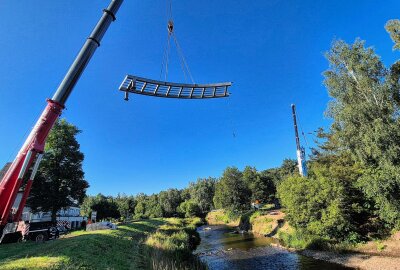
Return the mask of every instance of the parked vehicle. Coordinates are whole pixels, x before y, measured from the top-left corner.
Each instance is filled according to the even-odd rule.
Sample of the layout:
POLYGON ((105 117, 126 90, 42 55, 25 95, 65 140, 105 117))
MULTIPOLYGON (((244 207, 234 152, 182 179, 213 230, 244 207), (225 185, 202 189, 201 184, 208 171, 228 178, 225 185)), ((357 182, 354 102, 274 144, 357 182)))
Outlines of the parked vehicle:
POLYGON ((64 226, 57 226, 57 230, 59 231, 59 235, 64 235, 69 233, 69 230, 64 226))

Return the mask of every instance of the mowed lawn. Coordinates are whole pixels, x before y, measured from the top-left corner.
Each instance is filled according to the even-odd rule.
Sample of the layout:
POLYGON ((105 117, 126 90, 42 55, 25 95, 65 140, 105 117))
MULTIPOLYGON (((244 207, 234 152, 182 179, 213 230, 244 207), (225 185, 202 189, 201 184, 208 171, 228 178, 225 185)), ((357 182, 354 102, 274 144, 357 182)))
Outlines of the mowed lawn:
POLYGON ((117 230, 103 230, 87 232, 83 231, 76 231, 59 239, 37 244, 39 243, 29 242, 0 245, 0 269, 139 269, 140 256, 137 250, 140 242, 144 240, 148 234, 156 231, 159 226, 167 223, 166 219, 150 219, 148 220, 143 220, 119 226, 117 230))

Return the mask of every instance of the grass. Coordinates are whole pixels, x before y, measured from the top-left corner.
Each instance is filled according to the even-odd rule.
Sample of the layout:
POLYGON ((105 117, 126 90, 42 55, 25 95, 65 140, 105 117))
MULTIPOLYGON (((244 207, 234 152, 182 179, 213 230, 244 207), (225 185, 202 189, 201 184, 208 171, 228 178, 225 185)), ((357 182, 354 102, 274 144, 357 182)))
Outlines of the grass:
POLYGON ((274 220, 268 217, 257 215, 259 216, 251 217, 250 218, 250 222, 252 226, 252 231, 259 234, 264 235, 270 234, 273 231, 274 227, 274 220))
POLYGON ((191 245, 189 241, 193 238, 192 231, 196 224, 194 220, 162 219, 150 219, 135 222, 128 224, 120 225, 117 230, 104 230, 87 232, 83 231, 76 231, 60 239, 39 244, 32 242, 9 244, 0 246, 0 269, 144 269, 172 269, 176 266, 183 265, 182 269, 202 269, 202 264, 191 257, 191 245), (165 241, 155 240, 162 235, 165 241), (175 230, 172 234, 170 228, 175 230))
POLYGON ((382 252, 387 246, 386 244, 381 241, 377 241, 376 243, 377 249, 378 252, 382 252))
POLYGON ((221 210, 216 210, 208 213, 206 217, 206 220, 209 225, 221 225, 238 226, 240 222, 240 215, 231 211, 220 209, 221 210))

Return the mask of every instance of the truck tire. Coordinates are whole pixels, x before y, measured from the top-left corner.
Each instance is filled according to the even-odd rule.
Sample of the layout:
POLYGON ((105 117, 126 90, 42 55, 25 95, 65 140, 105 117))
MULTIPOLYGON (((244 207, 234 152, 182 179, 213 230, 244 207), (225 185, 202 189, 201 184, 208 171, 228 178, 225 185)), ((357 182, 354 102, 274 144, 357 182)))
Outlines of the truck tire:
POLYGON ((34 241, 37 243, 42 243, 46 241, 47 241, 48 237, 48 236, 47 232, 39 232, 35 234, 34 237, 34 241))

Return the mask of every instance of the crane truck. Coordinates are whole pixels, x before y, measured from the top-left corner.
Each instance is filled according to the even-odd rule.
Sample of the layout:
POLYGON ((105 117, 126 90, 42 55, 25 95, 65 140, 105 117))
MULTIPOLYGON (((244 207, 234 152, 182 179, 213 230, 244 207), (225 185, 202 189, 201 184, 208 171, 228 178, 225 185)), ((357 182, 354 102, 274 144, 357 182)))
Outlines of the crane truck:
POLYGON ((0 182, 0 243, 4 243, 17 242, 27 235, 37 240, 44 240, 52 237, 56 237, 57 233, 54 224, 40 224, 40 226, 30 225, 28 230, 25 222, 21 220, 21 215, 38 169, 42 158, 47 137, 54 124, 57 120, 65 107, 66 102, 73 89, 100 43, 105 33, 112 22, 116 20, 116 14, 121 5, 124 0, 112 0, 107 8, 103 10, 103 14, 82 47, 66 74, 52 98, 47 100, 47 105, 43 111, 17 155, 0 182), (12 210, 18 193, 23 187, 23 194, 19 203, 16 208, 12 210), (26 177, 29 171, 29 177, 26 177))

